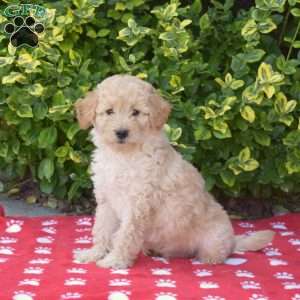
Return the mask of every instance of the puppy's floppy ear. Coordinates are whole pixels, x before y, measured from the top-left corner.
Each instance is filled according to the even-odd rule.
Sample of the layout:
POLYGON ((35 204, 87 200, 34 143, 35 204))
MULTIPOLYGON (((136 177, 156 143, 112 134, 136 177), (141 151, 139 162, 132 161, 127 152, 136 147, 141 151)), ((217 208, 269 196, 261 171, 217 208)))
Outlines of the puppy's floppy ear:
POLYGON ((89 128, 93 123, 93 121, 96 115, 96 111, 97 103, 98 96, 96 90, 95 90, 88 92, 84 99, 79 99, 75 104, 76 115, 79 123, 80 128, 85 129, 89 128))
POLYGON ((155 129, 161 129, 166 122, 171 111, 171 106, 167 101, 163 99, 155 89, 154 88, 152 92, 151 92, 149 100, 150 100, 151 106, 150 119, 151 127, 155 129))

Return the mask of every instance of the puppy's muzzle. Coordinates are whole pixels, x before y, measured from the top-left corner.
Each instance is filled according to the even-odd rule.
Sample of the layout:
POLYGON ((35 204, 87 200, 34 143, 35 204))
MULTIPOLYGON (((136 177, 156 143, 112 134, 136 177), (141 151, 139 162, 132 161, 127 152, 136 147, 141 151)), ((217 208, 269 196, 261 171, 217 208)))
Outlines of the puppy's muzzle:
POLYGON ((115 130, 115 133, 118 139, 119 144, 120 143, 124 143, 125 139, 128 137, 129 133, 130 132, 126 129, 117 129, 119 130, 115 130))

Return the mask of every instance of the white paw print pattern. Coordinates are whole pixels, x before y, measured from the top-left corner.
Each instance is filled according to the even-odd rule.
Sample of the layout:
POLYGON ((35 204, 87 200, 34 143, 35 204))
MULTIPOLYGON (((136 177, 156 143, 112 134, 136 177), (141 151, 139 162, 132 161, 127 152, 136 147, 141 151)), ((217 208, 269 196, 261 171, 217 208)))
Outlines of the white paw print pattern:
POLYGON ((109 285, 112 286, 130 286, 131 284, 131 280, 123 279, 112 279, 111 281, 110 279, 109 285))
POLYGON ((39 286, 40 284, 40 279, 32 278, 30 279, 25 279, 21 281, 20 281, 18 285, 21 286, 25 285, 34 286, 39 286))
POLYGON ((41 230, 46 233, 51 234, 56 234, 56 228, 52 227, 43 227, 41 230))
POLYGON ((201 299, 206 300, 225 300, 225 298, 219 296, 207 295, 209 296, 205 296, 201 299))
POLYGON ((288 241, 291 245, 295 246, 299 246, 300 244, 300 239, 289 239, 288 241))
POLYGON ((243 228, 254 228, 254 225, 250 223, 246 222, 240 222, 238 225, 243 228))
POLYGON ((52 260, 53 259, 45 258, 36 258, 38 259, 33 259, 28 262, 31 264, 49 264, 52 260))
POLYGON ((195 259, 191 259, 191 264, 194 265, 202 265, 203 264, 199 259, 193 258, 195 259))
POLYGON ((168 279, 158 279, 160 280, 156 280, 155 283, 157 287, 161 287, 174 288, 176 287, 176 281, 168 279))
POLYGON ((269 264, 272 266, 283 266, 288 265, 288 262, 284 260, 280 259, 276 259, 272 258, 273 259, 269 259, 269 264))
POLYGON ((0 254, 5 255, 13 255, 15 251, 15 249, 11 247, 7 247, 1 246, 0 249, 0 254))
POLYGON ((261 294, 252 294, 249 299, 250 300, 269 300, 269 298, 261 294))
POLYGON ((112 291, 109 293, 108 300, 129 300, 129 298, 130 292, 128 291, 112 291))
POLYGON ((23 272, 25 274, 43 274, 44 270, 44 268, 36 267, 27 267, 29 268, 25 268, 23 272))
POLYGON ((253 273, 249 271, 243 270, 237 270, 235 273, 236 276, 239 277, 253 278, 255 277, 253 273))
POLYGON ((211 270, 203 269, 198 269, 194 271, 194 274, 199 277, 203 277, 212 276, 212 272, 211 270))
POLYGON ((89 228, 76 228, 75 231, 80 233, 85 232, 89 232, 93 229, 89 228))
POLYGON ((92 238, 88 236, 85 236, 77 238, 75 240, 76 245, 77 244, 88 244, 92 243, 92 238))
POLYGON ((111 274, 126 275, 130 274, 129 273, 129 269, 112 269, 110 270, 111 274))
POLYGON ((276 272, 278 273, 274 274, 274 277, 278 279, 282 279, 293 280, 294 278, 293 274, 285 272, 276 272))
POLYGON ((0 237, 0 244, 10 244, 17 243, 18 240, 16 238, 8 237, 0 237))
POLYGON ((283 222, 272 222, 271 225, 273 229, 287 230, 286 224, 283 222))
POLYGON ((219 288, 219 284, 215 282, 207 281, 203 281, 201 282, 200 283, 200 288, 205 289, 215 289, 219 288))
POLYGON ((51 236, 42 236, 44 237, 40 237, 36 238, 37 243, 44 244, 50 244, 54 242, 54 238, 51 236))
POLYGON ((266 248, 263 250, 266 255, 269 256, 281 256, 282 254, 279 250, 278 248, 266 248))
POLYGON ((169 264, 169 263, 168 259, 161 257, 153 257, 155 256, 151 257, 153 261, 157 261, 165 264, 169 264))
POLYGON ((152 275, 157 275, 159 276, 163 275, 161 276, 167 275, 171 275, 172 273, 170 268, 153 268, 152 270, 151 268, 152 275))
POLYGON ((10 220, 6 222, 6 232, 9 233, 17 233, 21 231, 22 229, 22 227, 24 223, 24 221, 20 220, 16 220, 12 219, 14 220, 10 220))
POLYGON ((80 226, 92 226, 92 218, 90 217, 85 217, 78 219, 76 222, 77 225, 80 226))
POLYGON ((87 270, 82 268, 70 268, 72 269, 67 269, 67 273, 78 274, 86 274, 87 272, 87 270))
POLYGON ((300 294, 296 294, 290 299, 293 300, 300 300, 300 294))
POLYGON ((260 283, 253 281, 245 281, 241 282, 241 284, 242 288, 246 290, 253 289, 261 289, 260 284, 260 283))
POLYGON ((86 284, 86 280, 81 278, 68 278, 70 279, 66 279, 64 283, 65 286, 84 286, 86 284))
POLYGON ((36 247, 34 251, 34 253, 39 254, 43 254, 45 255, 50 254, 52 253, 52 249, 48 247, 36 247))
POLYGON ((69 299, 80 299, 82 298, 82 294, 75 292, 76 293, 68 292, 66 293, 62 295, 61 295, 60 299, 64 299, 62 300, 69 299))
POLYGON ((50 220, 46 220, 42 222, 42 226, 51 226, 59 224, 58 223, 58 221, 51 219, 50 220))
POLYGON ((281 236, 292 236, 296 234, 292 231, 281 231, 279 232, 281 236))
POLYGON ((155 296, 155 300, 175 300, 177 299, 177 295, 173 293, 167 292, 159 292, 161 293, 157 293, 155 296))
POLYGON ((284 289, 289 290, 300 289, 300 283, 292 282, 283 282, 282 284, 284 285, 284 289))
POLYGON ((21 290, 19 291, 15 291, 14 294, 13 298, 11 299, 16 300, 33 300, 35 296, 35 294, 33 293, 21 290))
POLYGON ((247 262, 247 259, 243 258, 230 258, 226 259, 224 263, 228 265, 232 265, 234 266, 244 264, 247 262))

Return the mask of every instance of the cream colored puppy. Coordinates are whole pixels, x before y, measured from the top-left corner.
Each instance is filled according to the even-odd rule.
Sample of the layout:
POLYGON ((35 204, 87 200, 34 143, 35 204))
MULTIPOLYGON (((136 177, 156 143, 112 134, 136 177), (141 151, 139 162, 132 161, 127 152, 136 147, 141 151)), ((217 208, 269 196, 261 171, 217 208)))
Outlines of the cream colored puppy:
POLYGON ((116 75, 106 79, 76 104, 77 115, 81 128, 87 128, 93 125, 92 135, 95 146, 91 166, 93 175, 94 191, 97 203, 95 222, 92 232, 93 236, 93 248, 77 253, 75 258, 82 262, 96 262, 99 267, 124 268, 132 265, 141 250, 145 252, 152 251, 166 257, 195 257, 206 263, 222 263, 235 250, 257 250, 265 246, 272 240, 273 232, 268 230, 257 232, 250 236, 235 236, 228 216, 222 208, 204 188, 204 180, 198 171, 175 151, 169 143, 162 129, 170 112, 170 106, 149 83, 129 75, 116 75))

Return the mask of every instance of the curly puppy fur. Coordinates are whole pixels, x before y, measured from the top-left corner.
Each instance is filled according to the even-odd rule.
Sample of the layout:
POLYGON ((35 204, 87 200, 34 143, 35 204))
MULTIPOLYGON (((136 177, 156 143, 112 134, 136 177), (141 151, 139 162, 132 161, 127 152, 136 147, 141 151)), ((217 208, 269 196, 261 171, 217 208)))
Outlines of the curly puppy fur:
POLYGON ((140 251, 158 253, 165 257, 195 257, 206 263, 221 263, 235 250, 257 250, 268 244, 273 239, 273 232, 268 230, 257 232, 250 236, 235 236, 228 216, 222 208, 204 188, 204 180, 198 171, 175 151, 169 143, 162 129, 172 108, 150 84, 133 76, 125 75, 115 75, 106 79, 84 98, 78 101, 75 106, 80 127, 86 129, 93 125, 92 136, 96 148, 93 154, 91 169, 93 174, 94 191, 97 203, 95 222, 93 229, 93 247, 76 254, 75 258, 82 262, 95 261, 100 267, 125 268, 132 265, 140 251))

